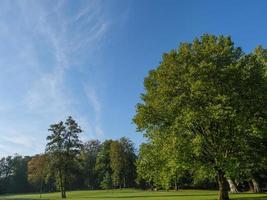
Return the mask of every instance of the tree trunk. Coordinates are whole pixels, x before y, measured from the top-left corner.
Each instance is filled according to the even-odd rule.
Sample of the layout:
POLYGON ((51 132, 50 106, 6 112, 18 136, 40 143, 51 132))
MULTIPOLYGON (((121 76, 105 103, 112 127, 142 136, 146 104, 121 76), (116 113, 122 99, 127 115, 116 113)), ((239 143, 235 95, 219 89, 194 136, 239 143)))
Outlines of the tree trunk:
POLYGON ((63 178, 61 168, 59 171, 60 184, 61 196, 62 198, 66 198, 65 188, 63 182, 63 178))
POLYGON ((229 184, 231 194, 232 193, 238 193, 238 190, 236 185, 234 181, 230 178, 228 179, 227 180, 228 184, 229 184))
POLYGON ((41 180, 40 187, 40 198, 42 198, 42 190, 43 184, 43 180, 41 180))
POLYGON ((229 197, 227 187, 227 180, 226 180, 224 172, 221 170, 220 169, 217 173, 217 179, 219 187, 219 193, 218 200, 230 200, 229 197))
POLYGON ((253 178, 252 177, 253 191, 254 193, 258 193, 262 191, 261 190, 258 182, 253 178))
POLYGON ((66 193, 64 184, 63 182, 62 194, 62 198, 66 198, 66 193))
POLYGON ((66 198, 66 185, 67 183, 66 176, 64 176, 63 187, 63 189, 64 193, 63 198, 66 198))
POLYGON ((254 189, 252 181, 249 180, 248 182, 249 188, 249 192, 254 192, 254 189))
POLYGON ((62 198, 66 198, 66 194, 65 189, 63 189, 62 198))
POLYGON ((174 185, 175 183, 174 188, 176 192, 178 189, 177 179, 175 177, 174 185))

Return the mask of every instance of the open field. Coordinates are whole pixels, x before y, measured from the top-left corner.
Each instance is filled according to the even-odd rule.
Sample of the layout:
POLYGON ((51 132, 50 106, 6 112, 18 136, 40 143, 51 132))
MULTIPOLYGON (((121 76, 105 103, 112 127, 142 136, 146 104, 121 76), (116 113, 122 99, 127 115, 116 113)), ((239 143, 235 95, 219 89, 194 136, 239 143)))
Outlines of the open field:
MULTIPOLYGON (((102 191, 83 191, 67 192, 67 199, 76 200, 119 200, 117 199, 124 200, 128 199, 131 200, 155 200, 153 199, 160 200, 215 200, 217 196, 217 191, 212 191, 190 190, 185 190, 174 192, 159 192, 161 191, 156 192, 136 190, 108 190, 102 191)), ((267 194, 252 194, 246 193, 244 194, 232 194, 230 199, 239 200, 267 200, 267 194)), ((38 194, 31 194, 29 195, 14 195, 0 196, 0 200, 35 200, 40 199, 38 194)), ((59 193, 52 193, 50 194, 43 194, 42 197, 43 200, 58 200, 60 195, 59 193)))

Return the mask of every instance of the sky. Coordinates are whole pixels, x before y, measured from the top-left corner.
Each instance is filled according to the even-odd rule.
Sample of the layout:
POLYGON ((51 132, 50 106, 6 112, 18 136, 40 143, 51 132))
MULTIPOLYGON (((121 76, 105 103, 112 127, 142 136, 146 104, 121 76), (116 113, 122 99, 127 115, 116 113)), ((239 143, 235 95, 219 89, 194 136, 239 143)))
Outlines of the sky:
POLYGON ((0 156, 12 155, 16 153, 23 155, 32 155, 44 152, 49 125, 64 120, 71 114, 84 131, 81 136, 82 140, 98 139, 102 141, 106 139, 116 139, 125 136, 133 140, 137 148, 140 143, 145 141, 141 133, 136 133, 136 128, 132 121, 135 111, 135 106, 140 100, 140 95, 143 91, 143 81, 149 70, 156 68, 161 61, 162 54, 178 47, 181 42, 189 42, 205 33, 220 35, 230 35, 237 46, 241 46, 245 52, 251 51, 258 45, 267 46, 267 1, 261 0, 228 0, 224 1, 211 0, 83 0, 68 1, 64 0, 19 0, 15 1, 1 0, 0 5, 0 156))

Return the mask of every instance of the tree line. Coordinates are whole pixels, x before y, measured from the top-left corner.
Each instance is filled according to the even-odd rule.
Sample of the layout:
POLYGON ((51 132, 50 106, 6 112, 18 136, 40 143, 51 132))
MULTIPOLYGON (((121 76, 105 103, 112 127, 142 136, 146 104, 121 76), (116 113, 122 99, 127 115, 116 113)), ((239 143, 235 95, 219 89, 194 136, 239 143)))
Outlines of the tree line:
POLYGON ((95 140, 90 140, 84 143, 79 139, 79 135, 82 131, 78 124, 72 117, 68 117, 65 122, 61 122, 51 125, 49 129, 50 134, 47 138, 47 144, 45 153, 33 156, 24 156, 17 155, 5 157, 0 160, 0 193, 13 193, 40 192, 40 196, 44 192, 48 192, 61 191, 61 198, 66 198, 66 190, 89 189, 105 189, 118 188, 135 187, 136 171, 136 151, 133 143, 130 139, 123 137, 118 140, 106 140, 102 142, 95 140))
MULTIPOLYGON (((65 123, 61 122, 51 125, 49 129, 51 133, 47 138, 47 144, 45 153, 32 156, 25 156, 17 155, 5 157, 0 160, 0 193, 22 193, 39 192, 41 197, 42 193, 60 191, 63 198, 66 198, 66 191, 77 190, 83 190, 131 188, 136 188, 158 190, 177 190, 181 188, 216 189, 218 185, 214 177, 214 173, 207 168, 200 165, 194 166, 190 163, 181 162, 181 158, 190 160, 184 148, 190 148, 181 144, 177 137, 151 140, 140 145, 139 153, 135 149, 132 141, 124 137, 118 140, 106 140, 102 142, 98 140, 90 140, 85 142, 79 141, 79 135, 82 131, 74 119, 70 116, 65 123)), ((258 164, 254 160, 249 167, 235 175, 227 177, 228 185, 228 189, 232 192, 236 192, 244 190, 249 190, 252 192, 260 192, 262 187, 267 181, 267 171, 264 162, 258 164)))

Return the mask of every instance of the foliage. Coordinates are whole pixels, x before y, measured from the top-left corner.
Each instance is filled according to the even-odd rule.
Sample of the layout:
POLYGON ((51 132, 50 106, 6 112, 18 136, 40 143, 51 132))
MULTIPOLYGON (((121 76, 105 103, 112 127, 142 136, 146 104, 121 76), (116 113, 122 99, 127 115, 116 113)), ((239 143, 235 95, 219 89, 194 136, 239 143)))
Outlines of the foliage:
POLYGON ((67 184, 71 181, 70 179, 71 175, 75 170, 76 165, 78 156, 80 152, 81 146, 81 142, 79 139, 79 135, 82 131, 76 122, 70 116, 65 123, 61 122, 51 125, 49 130, 53 133, 47 137, 48 142, 46 148, 46 152, 49 158, 50 163, 49 164, 50 169, 54 174, 59 186, 61 193, 62 198, 66 198, 66 188, 67 184))
POLYGON ((3 193, 15 193, 28 192, 32 190, 32 186, 28 183, 27 176, 28 171, 27 170, 27 164, 30 159, 31 158, 27 156, 23 157, 19 155, 16 154, 15 156, 9 156, 0 160, 0 192, 3 193))
POLYGON ((110 146, 112 142, 112 140, 107 140, 102 143, 99 154, 98 153, 96 164, 96 169, 97 169, 101 187, 104 189, 107 189, 112 188, 112 182, 111 177, 112 171, 110 163, 110 146))
POLYGON ((150 72, 144 83, 145 89, 145 93, 141 95, 142 103, 137 104, 137 113, 134 119, 139 131, 145 132, 145 136, 152 140, 168 138, 178 138, 178 142, 182 140, 182 144, 192 149, 186 152, 188 158, 192 158, 194 162, 189 161, 194 167, 199 165, 215 170, 220 188, 220 195, 219 199, 228 199, 228 195, 226 189, 226 176, 236 172, 240 164, 245 162, 244 158, 249 152, 250 141, 259 140, 259 142, 266 132, 266 109, 267 98, 266 91, 267 87, 265 75, 265 66, 254 54, 245 54, 240 48, 236 48, 230 37, 207 35, 203 35, 200 39, 196 39, 191 43, 182 43, 179 48, 163 55, 163 60, 158 68, 150 72))
POLYGON ((136 172, 135 165, 136 158, 134 146, 131 140, 126 138, 122 138, 116 141, 112 140, 108 140, 102 143, 96 162, 96 167, 99 177, 101 183, 100 184, 102 188, 106 189, 114 187, 131 187, 135 185, 136 172))
POLYGON ((97 157, 101 147, 101 142, 97 140, 89 140, 91 141, 87 141, 83 146, 83 148, 81 154, 81 162, 83 174, 85 180, 84 181, 86 186, 91 189, 97 189, 99 186, 98 173, 96 167, 96 163, 97 157))
POLYGON ((32 157, 27 164, 28 168, 28 182, 35 186, 36 185, 40 186, 39 187, 40 193, 42 193, 43 187, 44 183, 45 185, 45 180, 48 173, 47 170, 47 159, 45 155, 37 155, 33 157, 32 157))

